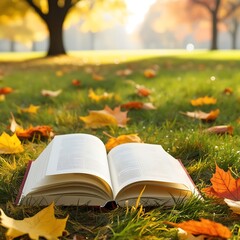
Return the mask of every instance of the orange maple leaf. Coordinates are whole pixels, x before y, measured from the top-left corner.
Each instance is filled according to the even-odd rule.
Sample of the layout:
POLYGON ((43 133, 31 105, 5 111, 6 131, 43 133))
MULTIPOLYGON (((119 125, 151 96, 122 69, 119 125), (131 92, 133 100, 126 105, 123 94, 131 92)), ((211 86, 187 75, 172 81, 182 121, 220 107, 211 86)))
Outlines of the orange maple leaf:
POLYGON ((191 100, 191 104, 194 106, 198 106, 212 104, 216 104, 217 100, 216 99, 211 97, 205 96, 206 97, 202 97, 195 99, 191 100))
POLYGON ((77 87, 81 85, 81 81, 77 79, 72 79, 72 85, 77 87))
POLYGON ((144 103, 136 101, 131 101, 133 102, 129 102, 121 105, 122 108, 129 109, 139 109, 152 110, 157 108, 153 105, 153 104, 149 102, 150 103, 144 103))
POLYGON ((151 68, 148 68, 144 70, 144 76, 147 78, 154 78, 156 75, 156 70, 155 70, 151 68))
POLYGON ((231 231, 225 226, 219 223, 205 219, 200 219, 200 221, 191 220, 180 223, 174 223, 168 222, 168 224, 182 229, 189 233, 193 234, 194 235, 202 235, 212 237, 216 237, 220 238, 227 239, 231 237, 231 231))
POLYGON ((210 180, 212 184, 212 186, 205 188, 201 190, 207 195, 214 197, 221 198, 225 198, 233 200, 238 201, 240 200, 240 178, 236 179, 233 178, 229 169, 226 173, 223 169, 222 169, 218 167, 217 163, 216 166, 216 171, 215 173, 210 180))
POLYGON ((151 90, 148 89, 142 86, 136 86, 137 91, 137 95, 141 97, 146 97, 150 95, 151 94, 151 90))

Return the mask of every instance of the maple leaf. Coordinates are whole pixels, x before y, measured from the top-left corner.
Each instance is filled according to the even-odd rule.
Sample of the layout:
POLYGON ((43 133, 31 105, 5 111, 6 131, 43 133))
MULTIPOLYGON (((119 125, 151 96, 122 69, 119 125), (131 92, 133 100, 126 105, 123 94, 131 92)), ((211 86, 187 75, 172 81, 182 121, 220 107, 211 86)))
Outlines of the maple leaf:
POLYGON ((205 121, 214 121, 218 116, 220 112, 220 110, 218 109, 211 111, 208 113, 202 111, 186 112, 187 113, 181 112, 181 113, 189 117, 199 119, 205 121))
POLYGON ((77 79, 73 79, 72 81, 72 85, 77 87, 81 85, 81 81, 77 79))
POLYGON ((11 239, 16 238, 26 234, 28 234, 31 239, 38 239, 42 237, 53 240, 57 240, 61 237, 65 230, 66 223, 69 216, 63 219, 59 219, 55 218, 54 213, 54 204, 52 204, 38 212, 37 214, 32 217, 26 218, 22 220, 16 220, 7 216, 2 209, 0 209, 1 213, 1 225, 8 229, 6 233, 6 238, 11 239))
POLYGON ((224 134, 226 133, 232 135, 233 133, 233 127, 229 125, 222 125, 218 126, 214 126, 204 130, 204 132, 211 133, 220 134, 224 134))
POLYGON ((51 97, 56 97, 61 94, 62 90, 60 89, 55 91, 47 90, 43 89, 41 92, 42 96, 51 97))
POLYGON ((131 101, 133 102, 129 102, 121 105, 122 108, 129 109, 138 109, 153 110, 157 108, 153 105, 153 104, 149 102, 150 103, 144 103, 136 101, 131 101))
POLYGON ((37 112, 40 107, 41 106, 36 106, 32 104, 29 104, 31 105, 27 108, 20 108, 20 111, 24 113, 37 113, 37 112))
POLYGON ((228 95, 234 94, 233 93, 233 89, 229 87, 228 87, 223 90, 223 94, 228 95))
POLYGON ((88 97, 94 101, 98 102, 104 100, 108 100, 112 99, 114 95, 113 93, 109 93, 105 92, 101 95, 97 95, 93 90, 94 89, 89 89, 88 97))
POLYGON ((205 194, 210 196, 224 199, 226 198, 232 200, 239 201, 240 199, 240 178, 236 179, 233 178, 229 169, 226 173, 223 169, 219 168, 217 164, 216 165, 216 172, 215 172, 210 180, 212 184, 212 186, 205 188, 201 189, 205 194))
POLYGON ((80 118, 86 125, 86 127, 93 128, 100 128, 106 126, 116 126, 125 127, 128 120, 129 120, 127 117, 127 111, 125 112, 121 112, 120 107, 117 107, 112 110, 112 109, 107 106, 104 106, 106 107, 102 110, 93 110, 89 111, 89 115, 84 117, 81 116, 80 118))
POLYGON ((190 101, 193 106, 198 106, 212 104, 216 104, 217 100, 216 99, 211 97, 206 96, 204 97, 199 98, 195 99, 194 99, 190 101))
POLYGON ((136 134, 129 134, 125 135, 121 135, 115 138, 116 137, 110 137, 106 144, 105 145, 107 151, 109 151, 116 146, 124 143, 136 142, 141 143, 142 141, 140 137, 136 134))
POLYGON ((20 153, 24 151, 23 146, 22 147, 21 142, 18 138, 15 133, 11 136, 4 132, 3 132, 0 137, 0 154, 9 154, 20 153))
POLYGON ((155 70, 151 68, 148 68, 144 70, 144 76, 147 78, 152 78, 156 76, 156 70, 155 70))
POLYGON ((0 88, 0 95, 5 95, 9 94, 13 92, 13 89, 10 87, 4 87, 0 88))
POLYGON ((180 223, 174 223, 168 222, 168 224, 172 225, 172 226, 180 228, 191 234, 196 235, 202 235, 210 237, 216 237, 220 238, 227 239, 231 237, 231 231, 225 226, 219 223, 205 219, 200 219, 200 221, 191 220, 180 223))

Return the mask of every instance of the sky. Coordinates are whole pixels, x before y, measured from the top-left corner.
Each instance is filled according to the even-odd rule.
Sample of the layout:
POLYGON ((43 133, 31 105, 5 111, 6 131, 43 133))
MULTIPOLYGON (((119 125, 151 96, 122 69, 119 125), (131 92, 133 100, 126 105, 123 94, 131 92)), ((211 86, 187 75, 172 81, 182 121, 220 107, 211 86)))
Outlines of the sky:
POLYGON ((145 15, 150 7, 156 0, 125 0, 127 5, 127 7, 130 13, 130 15, 129 17, 125 28, 126 28, 127 33, 132 33, 141 23, 144 19, 145 15))

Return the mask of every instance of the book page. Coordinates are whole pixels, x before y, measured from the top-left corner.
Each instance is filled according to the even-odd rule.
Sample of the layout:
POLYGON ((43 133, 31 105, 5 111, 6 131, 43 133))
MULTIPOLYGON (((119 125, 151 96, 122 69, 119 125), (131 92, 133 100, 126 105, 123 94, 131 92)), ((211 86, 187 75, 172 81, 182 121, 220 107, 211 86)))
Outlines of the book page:
POLYGON ((91 174, 101 178, 105 180, 109 185, 112 188, 106 151, 105 147, 102 141, 98 138, 92 135, 88 134, 68 134, 64 135, 55 136, 53 140, 52 149, 49 159, 46 175, 53 175, 71 173, 76 173, 91 174))
POLYGON ((193 192, 195 191, 195 187, 192 181, 189 177, 182 165, 179 161, 174 158, 163 149, 161 145, 154 144, 136 143, 129 143, 125 144, 122 144, 116 147, 109 152, 108 156, 111 175, 114 192, 114 198, 120 190, 126 186, 135 182, 148 181, 157 181, 162 182, 162 185, 168 183, 168 186, 172 187, 175 185, 180 188, 181 187, 185 190, 189 189, 193 192))

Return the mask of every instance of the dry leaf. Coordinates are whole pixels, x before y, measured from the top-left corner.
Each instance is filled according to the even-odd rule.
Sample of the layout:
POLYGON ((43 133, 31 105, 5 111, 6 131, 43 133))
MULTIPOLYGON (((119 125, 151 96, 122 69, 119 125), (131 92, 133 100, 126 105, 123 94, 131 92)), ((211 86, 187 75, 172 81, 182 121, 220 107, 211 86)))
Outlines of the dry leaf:
POLYGON ((62 90, 60 89, 55 91, 47 90, 43 89, 41 92, 42 95, 48 97, 56 97, 61 94, 62 90))
POLYGON ((11 136, 4 132, 3 132, 1 136, 0 137, 0 154, 9 154, 20 153, 24 151, 23 146, 22 147, 21 142, 18 138, 15 133, 11 136))
POLYGON ((105 92, 101 95, 97 95, 92 89, 89 89, 88 97, 92 100, 98 102, 104 100, 108 100, 112 99, 114 95, 113 93, 109 93, 105 92))
POLYGON ((212 104, 216 104, 217 100, 217 99, 210 97, 207 96, 199 98, 192 100, 191 99, 191 104, 194 106, 199 106, 212 104))
POLYGON ((234 201, 230 199, 224 199, 224 201, 234 213, 239 214, 240 214, 240 201, 234 201))
POLYGON ((233 178, 229 169, 226 173, 223 169, 219 168, 217 164, 216 165, 216 172, 215 172, 210 180, 212 184, 212 186, 205 188, 201 189, 205 194, 210 196, 224 199, 226 198, 231 200, 238 201, 240 200, 240 178, 236 179, 233 178))
POLYGON ((185 112, 180 112, 183 114, 189 117, 199 119, 205 121, 214 121, 218 116, 220 112, 220 110, 218 109, 211 111, 208 113, 200 111, 189 112, 183 113, 185 112))
POLYGON ((233 93, 233 89, 229 87, 228 87, 223 90, 223 94, 228 95, 234 94, 233 93))
POLYGON ((146 97, 150 95, 151 94, 151 90, 146 88, 142 86, 137 85, 136 87, 137 93, 138 96, 142 97, 146 97))
POLYGON ((24 113, 37 113, 37 112, 40 107, 41 106, 36 106, 31 104, 28 108, 20 108, 20 111, 24 113))
POLYGON ((127 117, 127 111, 122 113, 120 107, 117 107, 112 110, 112 109, 107 106, 104 106, 106 107, 102 110, 93 110, 89 111, 89 115, 84 117, 81 116, 80 118, 86 125, 84 126, 91 128, 100 128, 106 126, 116 126, 125 127, 128 120, 129 120, 127 117))
POLYGON ((10 87, 4 87, 0 88, 0 95, 5 95, 9 94, 13 92, 13 89, 10 87))
POLYGON ((81 85, 81 81, 77 79, 73 79, 72 81, 72 85, 77 87, 81 85))
POLYGON ((221 224, 216 222, 205 219, 200 219, 200 221, 197 221, 191 220, 180 223, 167 223, 171 225, 182 229, 189 233, 193 234, 194 235, 203 235, 209 237, 215 237, 220 238, 227 239, 231 237, 231 232, 228 228, 221 224))
POLYGON ((131 101, 133 102, 129 102, 121 105, 122 108, 129 109, 138 109, 153 110, 157 108, 153 105, 153 104, 149 102, 150 103, 144 103, 136 101, 131 101))
POLYGON ((26 218, 22 220, 16 220, 5 215, 4 211, 0 208, 1 214, 1 225, 8 229, 6 233, 6 238, 11 239, 16 238, 26 234, 28 234, 31 239, 38 239, 42 237, 53 240, 57 240, 61 237, 65 230, 66 224, 68 217, 64 219, 56 219, 54 215, 54 204, 52 204, 42 210, 32 217, 26 218))
POLYGON ((93 74, 92 75, 93 80, 97 81, 101 81, 105 80, 104 77, 98 74, 95 73, 93 74))
POLYGON ((126 77, 124 76, 128 76, 132 74, 132 70, 128 68, 125 69, 121 70, 118 70, 116 73, 116 75, 126 77))
POLYGON ((214 126, 204 130, 204 132, 210 133, 221 134, 228 134, 232 135, 233 133, 233 127, 229 125, 221 125, 219 126, 214 126))
POLYGON ((107 151, 109 151, 116 146, 121 144, 126 143, 134 142, 141 143, 142 141, 140 137, 136 134, 129 134, 127 135, 121 135, 116 138, 114 137, 109 138, 109 139, 105 145, 107 151))
POLYGON ((147 69, 145 69, 144 72, 144 76, 147 78, 152 78, 156 76, 156 70, 149 68, 147 69))
POLYGON ((0 95, 0 102, 1 102, 5 101, 6 97, 5 99, 5 95, 1 94, 0 95))

